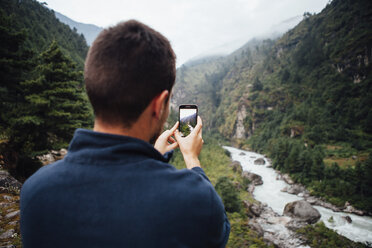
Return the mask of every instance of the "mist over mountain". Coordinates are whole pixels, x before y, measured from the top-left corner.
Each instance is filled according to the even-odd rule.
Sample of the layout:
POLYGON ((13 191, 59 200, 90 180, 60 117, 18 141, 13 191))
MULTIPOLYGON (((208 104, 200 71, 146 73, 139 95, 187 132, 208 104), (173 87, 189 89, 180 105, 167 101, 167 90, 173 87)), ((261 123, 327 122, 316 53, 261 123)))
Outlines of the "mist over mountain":
POLYGON ((198 61, 206 58, 209 59, 212 57, 226 56, 232 53, 246 44, 248 40, 255 39, 263 40, 266 39, 274 39, 278 38, 290 29, 294 27, 302 20, 303 16, 294 16, 283 21, 277 24, 272 26, 268 31, 257 36, 253 37, 251 35, 247 35, 240 37, 240 38, 213 48, 198 55, 191 59, 185 63, 186 65, 194 61, 198 61))
POLYGON ((79 34, 83 34, 86 40, 88 45, 90 46, 98 35, 103 29, 103 28, 92 24, 88 24, 82 23, 75 21, 60 13, 55 11, 55 15, 61 22, 66 24, 70 26, 71 29, 76 29, 79 34))

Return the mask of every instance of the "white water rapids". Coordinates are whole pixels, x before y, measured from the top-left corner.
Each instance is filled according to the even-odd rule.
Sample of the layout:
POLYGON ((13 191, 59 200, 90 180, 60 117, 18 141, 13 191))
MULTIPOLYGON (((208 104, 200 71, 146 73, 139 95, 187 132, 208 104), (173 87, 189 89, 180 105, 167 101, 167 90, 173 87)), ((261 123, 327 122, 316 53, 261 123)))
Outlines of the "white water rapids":
MULTIPOLYGON (((289 186, 285 181, 276 179, 278 174, 273 168, 267 168, 268 163, 267 159, 263 155, 248 151, 237 149, 232 147, 224 146, 223 148, 229 151, 232 159, 240 162, 244 171, 248 171, 260 175, 263 181, 263 185, 256 186, 253 194, 254 198, 261 202, 266 204, 279 214, 282 216, 285 205, 290 202, 303 199, 304 198, 281 191, 284 187, 289 186), (255 165, 254 161, 259 158, 263 158, 266 162, 265 165, 255 165), (243 153, 246 155, 239 155, 243 153)), ((335 212, 326 208, 318 206, 313 206, 321 213, 321 219, 327 227, 334 230, 338 233, 354 241, 361 242, 367 242, 372 243, 372 218, 367 216, 360 216, 353 214, 339 212, 335 212), (348 223, 342 216, 350 216, 352 223, 348 223), (330 223, 328 220, 332 215, 334 222, 330 223)))

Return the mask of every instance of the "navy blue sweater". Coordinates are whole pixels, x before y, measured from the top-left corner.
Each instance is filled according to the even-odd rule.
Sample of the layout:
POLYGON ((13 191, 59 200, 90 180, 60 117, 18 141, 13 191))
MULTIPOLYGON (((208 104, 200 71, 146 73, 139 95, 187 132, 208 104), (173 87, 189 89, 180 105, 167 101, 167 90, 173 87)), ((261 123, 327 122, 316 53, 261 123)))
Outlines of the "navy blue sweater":
POLYGON ((150 247, 225 247, 229 236, 230 226, 220 198, 202 169, 198 168, 178 170, 168 163, 166 158, 149 144, 139 139, 123 136, 100 133, 83 129, 77 129, 69 147, 68 153, 64 159, 41 168, 24 183, 21 192, 21 231, 24 247, 150 247))

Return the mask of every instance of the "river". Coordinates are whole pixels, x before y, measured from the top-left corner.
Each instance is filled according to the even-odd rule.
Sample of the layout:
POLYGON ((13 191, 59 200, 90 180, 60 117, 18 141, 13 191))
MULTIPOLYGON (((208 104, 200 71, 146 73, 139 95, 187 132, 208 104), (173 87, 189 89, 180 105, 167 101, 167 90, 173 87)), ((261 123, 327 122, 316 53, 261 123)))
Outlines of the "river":
MULTIPOLYGON (((304 198, 281 191, 284 187, 289 186, 284 180, 277 180, 278 173, 272 168, 266 167, 269 163, 263 155, 248 151, 237 149, 232 147, 224 146, 224 149, 228 150, 231 154, 231 158, 241 163, 243 170, 251 172, 260 175, 263 181, 263 185, 257 186, 256 187, 253 193, 254 198, 261 202, 266 204, 279 214, 282 215, 285 205, 290 202, 298 200, 303 200, 304 198), (254 162, 257 158, 261 158, 265 159, 265 165, 255 165, 254 162), (240 154, 244 152, 244 156, 240 154)), ((360 216, 353 214, 339 212, 335 212, 329 209, 319 206, 313 206, 321 213, 321 219, 327 227, 334 230, 338 233, 354 241, 361 242, 367 242, 372 243, 372 218, 367 216, 360 216), (350 216, 352 223, 348 223, 342 216, 350 216), (334 221, 332 223, 327 220, 332 216, 334 221)))

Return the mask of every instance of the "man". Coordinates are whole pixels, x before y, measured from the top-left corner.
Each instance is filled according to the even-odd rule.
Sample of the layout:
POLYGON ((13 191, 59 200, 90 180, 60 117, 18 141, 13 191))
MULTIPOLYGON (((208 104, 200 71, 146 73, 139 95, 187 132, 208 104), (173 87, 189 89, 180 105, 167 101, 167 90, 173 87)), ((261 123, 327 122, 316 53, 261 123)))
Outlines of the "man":
POLYGON ((90 49, 85 64, 85 80, 87 92, 95 114, 94 130, 77 129, 70 144, 68 153, 64 159, 42 168, 27 180, 23 186, 21 194, 21 232, 24 247, 221 247, 225 247, 230 231, 230 226, 221 201, 201 167, 198 156, 202 148, 202 121, 199 117, 197 125, 188 137, 181 137, 177 129, 178 123, 159 136, 169 113, 169 101, 172 88, 175 81, 175 56, 168 40, 158 32, 143 24, 132 20, 107 29, 100 33, 90 49), (179 146, 187 168, 179 171, 169 164, 165 154, 179 146))

